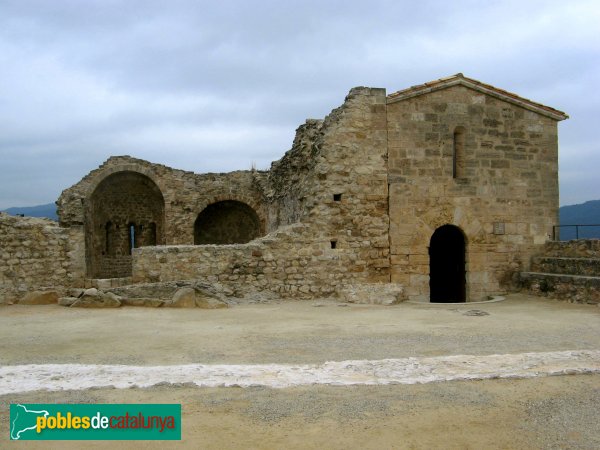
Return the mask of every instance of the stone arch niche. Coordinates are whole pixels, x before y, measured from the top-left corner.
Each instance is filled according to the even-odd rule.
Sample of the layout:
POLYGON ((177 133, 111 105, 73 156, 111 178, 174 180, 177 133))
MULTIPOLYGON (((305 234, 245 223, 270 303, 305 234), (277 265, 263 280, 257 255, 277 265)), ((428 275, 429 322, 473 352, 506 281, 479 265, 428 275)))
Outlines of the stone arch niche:
POLYGON ((132 248, 164 244, 164 198, 159 188, 148 176, 132 171, 122 171, 110 175, 100 182, 91 195, 86 213, 86 255, 88 275, 93 278, 116 278, 132 276, 132 248))
POLYGON ((261 236, 262 230, 260 218, 254 209, 245 203, 234 200, 225 200, 213 203, 207 206, 198 216, 194 225, 194 245, 200 245, 213 244, 220 245, 246 243, 261 236))
POLYGON ((443 225, 435 230, 431 238, 429 250, 430 264, 430 302, 435 303, 466 302, 466 239, 461 229, 453 225, 443 225))

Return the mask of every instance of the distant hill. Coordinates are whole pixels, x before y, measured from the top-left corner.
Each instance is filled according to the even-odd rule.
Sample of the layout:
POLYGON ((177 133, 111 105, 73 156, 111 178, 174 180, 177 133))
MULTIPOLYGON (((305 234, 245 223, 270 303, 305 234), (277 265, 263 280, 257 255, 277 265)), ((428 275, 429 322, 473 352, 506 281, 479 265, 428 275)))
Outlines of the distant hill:
MULTIPOLYGON (((581 204, 564 206, 559 209, 560 225, 600 224, 600 200, 592 200, 581 204)), ((579 238, 600 238, 600 226, 594 227, 579 227, 579 238)), ((560 233, 561 240, 568 240, 576 238, 576 232, 574 227, 562 227, 560 233)))
POLYGON ((49 218, 53 220, 58 220, 56 209, 56 205, 53 203, 48 204, 29 207, 12 207, 2 211, 12 215, 24 214, 24 216, 33 217, 42 217, 49 218))

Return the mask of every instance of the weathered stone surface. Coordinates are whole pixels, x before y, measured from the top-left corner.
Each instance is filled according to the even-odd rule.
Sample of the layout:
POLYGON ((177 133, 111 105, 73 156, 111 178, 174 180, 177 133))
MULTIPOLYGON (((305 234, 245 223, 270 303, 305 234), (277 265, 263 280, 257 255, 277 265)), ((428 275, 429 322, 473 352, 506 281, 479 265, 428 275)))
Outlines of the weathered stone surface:
POLYGON ((121 304, 124 306, 132 306, 155 307, 160 307, 164 305, 165 301, 160 299, 152 298, 121 298, 121 304))
POLYGON ((576 275, 600 277, 600 257, 592 258, 555 257, 553 256, 540 256, 532 258, 531 272, 556 273, 576 275))
POLYGON ((339 290, 338 295, 341 300, 349 303, 368 304, 391 305, 397 304, 405 300, 404 291, 402 286, 395 284, 374 283, 370 284, 350 284, 342 286, 339 290))
POLYGON ((578 240, 562 242, 550 242, 545 245, 543 253, 532 258, 531 271, 520 273, 520 279, 522 288, 536 295, 551 297, 577 303, 600 304, 600 240, 578 240))
POLYGON ((12 216, 0 212, 0 303, 16 302, 24 297, 28 292, 55 290, 63 293, 65 288, 80 285, 83 279, 85 263, 84 256, 84 236, 82 228, 75 226, 68 228, 59 227, 57 223, 48 219, 12 216))
POLYGON ((59 297, 59 293, 55 291, 35 291, 26 294, 23 298, 19 300, 18 304, 25 305, 38 305, 57 304, 59 297))
POLYGON ((530 258, 552 234, 552 228, 558 221, 557 119, 525 109, 521 106, 477 91, 461 82, 460 77, 452 77, 453 86, 417 95, 410 91, 389 95, 387 104, 390 189, 389 195, 390 223, 390 254, 399 264, 392 263, 391 280, 406 285, 408 298, 424 301, 429 299, 429 247, 435 230, 447 224, 460 228, 466 238, 467 295, 472 301, 517 288, 518 273, 529 266, 530 258), (422 254, 422 259, 411 257, 422 254))
POLYGON ((565 241, 550 241, 545 244, 543 251, 543 255, 547 257, 580 258, 600 258, 600 239, 579 239, 581 240, 565 241))
POLYGON ((68 296, 71 297, 79 298, 80 297, 84 294, 85 290, 86 289, 78 288, 72 288, 68 290, 67 289, 68 296))
MULTIPOLYGON (((112 157, 62 194, 57 202, 61 226, 44 221, 0 217, 0 299, 5 302, 37 288, 96 286, 105 292, 125 283, 160 283, 194 279, 224 286, 220 294, 227 297, 266 291, 281 297, 310 298, 331 296, 348 284, 394 283, 403 285, 405 297, 420 300, 430 299, 430 243, 437 229, 450 225, 463 235, 465 296, 474 301, 518 287, 518 272, 529 269, 530 257, 547 241, 558 218, 557 122, 567 115, 459 75, 388 95, 384 89, 361 87, 351 89, 343 104, 321 120, 308 120, 298 128, 291 149, 267 171, 247 170, 221 174, 194 174, 126 156, 112 157)), ((126 298, 170 301, 177 290, 189 285, 157 287, 157 292, 140 291, 126 298)), ((196 298, 221 298, 196 292, 196 298)))
POLYGON ((72 307, 99 308, 112 308, 121 306, 120 298, 111 292, 105 293, 94 288, 86 290, 80 298, 79 298, 70 305, 72 307))
POLYGON ((210 285, 205 283, 195 283, 193 287, 183 287, 176 291, 171 300, 164 303, 164 307, 173 307, 186 308, 197 307, 207 309, 227 308, 228 304, 223 300, 223 296, 216 289, 210 285))
POLYGON ((151 283, 145 283, 135 284, 113 288, 107 291, 115 294, 121 297, 132 299, 140 298, 159 299, 167 301, 171 300, 176 292, 183 288, 192 288, 202 295, 216 298, 223 301, 226 297, 238 296, 237 292, 218 282, 209 283, 190 280, 180 280, 174 281, 151 283))
POLYGON ((58 303, 60 306, 64 306, 69 307, 75 302, 78 300, 78 297, 62 297, 58 299, 58 303))
POLYGON ((195 302, 195 306, 199 308, 207 309, 211 309, 228 308, 229 305, 223 301, 213 297, 204 296, 196 291, 195 302))
POLYGON ((165 307, 186 308, 191 308, 195 307, 196 293, 194 289, 190 288, 184 287, 175 292, 171 301, 164 304, 165 307))

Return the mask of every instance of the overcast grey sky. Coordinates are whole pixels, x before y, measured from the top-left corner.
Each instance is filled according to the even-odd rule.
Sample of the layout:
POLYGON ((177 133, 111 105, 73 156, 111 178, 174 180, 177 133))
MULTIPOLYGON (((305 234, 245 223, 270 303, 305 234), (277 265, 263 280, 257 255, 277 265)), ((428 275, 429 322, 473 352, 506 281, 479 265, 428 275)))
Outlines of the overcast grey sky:
POLYGON ((258 168, 266 168, 291 147, 295 129, 307 118, 321 118, 341 104, 350 87, 358 86, 387 87, 388 93, 459 72, 569 113, 572 118, 559 124, 561 205, 600 198, 600 141, 598 137, 600 102, 600 4, 599 0, 421 1, 227 1, 209 2, 189 0, 150 1, 111 0, 0 0, 0 209, 54 202, 60 193, 112 155, 127 154, 177 168, 199 172, 249 169, 254 161, 258 168))

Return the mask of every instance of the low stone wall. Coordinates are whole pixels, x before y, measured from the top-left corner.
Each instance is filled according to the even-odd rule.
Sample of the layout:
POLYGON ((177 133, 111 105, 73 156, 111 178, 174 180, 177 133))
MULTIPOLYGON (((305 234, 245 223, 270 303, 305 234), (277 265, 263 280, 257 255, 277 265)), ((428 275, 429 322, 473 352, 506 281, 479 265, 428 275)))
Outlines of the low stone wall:
POLYGON ((583 276, 600 277, 600 258, 559 257, 535 257, 532 259, 531 270, 533 272, 546 273, 569 274, 583 276))
POLYGON ((341 287, 349 283, 389 283, 388 267, 374 268, 372 262, 383 258, 377 248, 373 248, 371 242, 366 241, 363 245, 372 247, 372 261, 361 260, 356 249, 350 248, 343 249, 331 248, 331 243, 310 239, 304 225, 291 225, 265 237, 245 244, 218 246, 214 245, 192 246, 161 246, 135 249, 133 255, 133 283, 197 280, 211 283, 218 282, 240 293, 269 290, 283 297, 311 298, 335 295, 341 287))
POLYGON ((531 272, 521 272, 520 277, 522 289, 535 295, 547 296, 572 302, 594 304, 600 304, 600 240, 594 239, 590 240, 554 241, 545 243, 543 254, 532 258, 531 272))
POLYGON ((28 292, 36 290, 56 290, 61 291, 69 287, 82 286, 84 275, 84 237, 82 227, 62 228, 54 221, 46 219, 15 217, 0 213, 0 303, 11 303, 20 299, 28 292))
POLYGON ((579 239, 581 240, 561 241, 550 241, 545 244, 543 255, 549 257, 592 258, 600 258, 600 239, 579 239))
POLYGON ((558 274, 536 273, 522 273, 521 278, 522 286, 526 291, 535 295, 559 299, 573 303, 584 303, 596 305, 600 303, 600 277, 594 277, 558 274))

